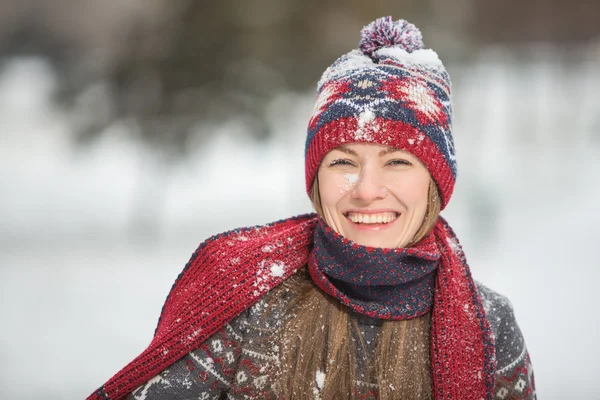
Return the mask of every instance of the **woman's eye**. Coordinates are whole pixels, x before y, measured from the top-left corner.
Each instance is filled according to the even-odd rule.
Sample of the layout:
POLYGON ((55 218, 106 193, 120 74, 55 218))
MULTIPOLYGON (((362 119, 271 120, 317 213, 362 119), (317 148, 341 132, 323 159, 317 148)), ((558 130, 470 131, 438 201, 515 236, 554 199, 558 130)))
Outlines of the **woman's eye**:
POLYGON ((412 165, 412 163, 406 160, 402 159, 395 159, 391 160, 386 164, 391 165, 408 165, 408 166, 412 165))
POLYGON ((353 165, 351 161, 346 159, 336 159, 332 161, 331 160, 330 166, 341 165, 353 165))

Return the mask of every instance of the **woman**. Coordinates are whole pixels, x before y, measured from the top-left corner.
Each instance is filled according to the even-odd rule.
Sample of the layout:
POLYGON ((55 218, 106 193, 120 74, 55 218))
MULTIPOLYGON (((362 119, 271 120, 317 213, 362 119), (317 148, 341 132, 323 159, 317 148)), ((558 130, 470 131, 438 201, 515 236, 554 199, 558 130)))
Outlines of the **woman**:
POLYGON ((176 281, 164 305, 155 336, 148 349, 93 394, 89 399, 217 399, 221 398, 422 399, 535 399, 534 381, 528 354, 508 300, 472 280, 463 250, 452 230, 439 214, 451 197, 457 172, 451 129, 451 96, 449 76, 435 52, 424 48, 420 32, 413 24, 381 17, 363 29, 360 48, 343 55, 327 69, 319 83, 317 101, 309 124, 306 146, 306 186, 317 213, 220 234, 202 243, 176 281))

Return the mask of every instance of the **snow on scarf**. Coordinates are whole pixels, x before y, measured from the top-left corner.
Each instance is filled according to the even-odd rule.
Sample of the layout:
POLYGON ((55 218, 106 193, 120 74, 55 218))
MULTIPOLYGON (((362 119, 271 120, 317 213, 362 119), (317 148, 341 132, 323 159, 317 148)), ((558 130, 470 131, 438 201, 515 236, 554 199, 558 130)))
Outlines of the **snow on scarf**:
MULTIPOLYGON (((164 305, 154 337, 147 349, 88 397, 88 400, 117 400, 125 398, 129 393, 158 374, 209 338, 229 321, 254 304, 263 296, 306 264, 312 247, 315 227, 319 218, 314 214, 307 214, 261 226, 238 229, 211 237, 200 245, 175 282, 164 305)), ((492 333, 463 252, 454 233, 441 217, 434 229, 435 239, 441 255, 435 282, 431 332, 431 362, 434 399, 478 400, 484 398, 491 399, 494 385, 495 365, 495 352, 492 333)))

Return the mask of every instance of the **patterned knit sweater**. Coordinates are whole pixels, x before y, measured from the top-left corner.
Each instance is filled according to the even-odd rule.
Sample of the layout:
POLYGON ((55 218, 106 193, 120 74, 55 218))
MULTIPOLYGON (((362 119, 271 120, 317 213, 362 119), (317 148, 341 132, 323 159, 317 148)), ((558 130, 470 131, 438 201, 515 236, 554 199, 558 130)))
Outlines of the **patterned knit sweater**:
MULTIPOLYGON (((271 292, 260 301, 232 320, 218 332, 177 362, 141 386, 128 396, 127 400, 210 399, 275 399, 276 395, 271 388, 272 376, 277 370, 278 348, 273 334, 285 318, 264 318, 266 305, 270 302, 271 292)), ((496 384, 494 391, 494 399, 536 399, 532 367, 523 337, 515 319, 510 300, 477 283, 478 290, 494 335, 497 361, 496 384)), ((373 352, 381 321, 353 313, 366 344, 368 354, 373 352)), ((377 399, 377 385, 371 382, 357 381, 361 399, 377 399)), ((270 317, 285 309, 288 300, 283 299, 275 303, 277 310, 270 309, 270 317)), ((315 388, 316 398, 326 376, 315 376, 315 388)), ((358 376, 365 376, 359 371, 358 376)))

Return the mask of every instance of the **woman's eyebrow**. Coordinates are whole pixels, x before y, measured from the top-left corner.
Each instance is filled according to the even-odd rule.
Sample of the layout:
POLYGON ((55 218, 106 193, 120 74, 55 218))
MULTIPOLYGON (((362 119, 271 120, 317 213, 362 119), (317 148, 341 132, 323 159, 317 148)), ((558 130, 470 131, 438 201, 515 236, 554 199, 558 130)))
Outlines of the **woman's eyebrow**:
POLYGON ((385 149, 381 151, 380 150, 379 156, 383 156, 391 153, 398 152, 402 152, 403 150, 393 147, 389 147, 385 149))
POLYGON ((352 155, 357 156, 357 153, 353 150, 345 146, 340 146, 334 149, 337 150, 338 150, 347 154, 348 154, 352 155))

